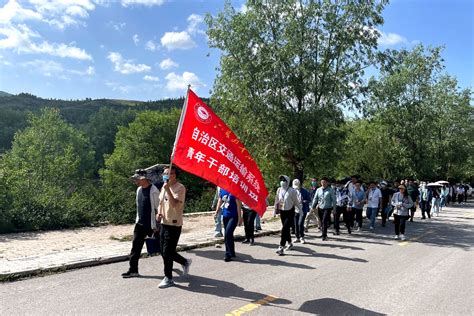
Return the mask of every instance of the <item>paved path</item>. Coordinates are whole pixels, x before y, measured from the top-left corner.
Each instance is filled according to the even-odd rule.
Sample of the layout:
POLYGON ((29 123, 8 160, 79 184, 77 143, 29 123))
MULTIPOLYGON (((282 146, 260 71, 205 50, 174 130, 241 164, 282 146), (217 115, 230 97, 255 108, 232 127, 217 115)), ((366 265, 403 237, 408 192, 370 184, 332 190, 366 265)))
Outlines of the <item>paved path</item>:
MULTIPOLYGON (((108 225, 108 226, 44 232, 34 232, 0 235, 0 280, 13 279, 21 276, 38 274, 46 271, 67 269, 126 260, 131 248, 130 238, 133 233, 133 225, 108 225)), ((179 246, 183 249, 187 249, 200 246, 212 244, 216 242, 222 243, 222 238, 213 238, 214 222, 212 213, 203 213, 199 216, 186 216, 179 246)), ((265 215, 262 234, 267 234, 279 229, 280 225, 278 219, 271 217, 272 211, 267 211, 265 215)), ((244 235, 243 227, 237 229, 237 235, 244 235)), ((146 253, 145 246, 142 253, 146 253)))
POLYGON ((306 313, 328 315, 474 315, 474 278, 473 231, 474 209, 472 205, 448 208, 439 217, 424 221, 417 219, 407 227, 408 240, 404 242, 393 240, 393 225, 372 232, 364 231, 350 235, 333 236, 326 243, 317 238, 314 229, 309 235, 309 244, 296 246, 288 255, 280 257, 275 254, 278 236, 258 237, 256 246, 236 244, 237 259, 229 263, 223 262, 223 250, 210 247, 186 251, 182 255, 194 259, 190 275, 182 278, 180 266, 175 269, 176 287, 162 290, 156 288, 163 275, 162 257, 145 258, 140 261, 141 278, 122 279, 119 274, 126 271, 128 264, 123 262, 0 284, 0 315, 21 314, 49 315, 68 314, 101 315, 105 314, 184 315, 239 315, 243 313, 258 315, 297 315, 306 313))

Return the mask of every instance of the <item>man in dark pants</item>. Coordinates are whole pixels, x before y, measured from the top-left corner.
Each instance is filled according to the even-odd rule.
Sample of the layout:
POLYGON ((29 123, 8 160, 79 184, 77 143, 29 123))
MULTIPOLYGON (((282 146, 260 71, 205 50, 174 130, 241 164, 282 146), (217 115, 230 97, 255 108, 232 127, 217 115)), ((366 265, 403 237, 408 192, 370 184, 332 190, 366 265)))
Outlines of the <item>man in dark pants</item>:
POLYGON ((336 205, 336 199, 334 190, 329 186, 329 182, 327 178, 321 178, 321 187, 317 189, 316 193, 312 202, 312 209, 317 208, 318 210, 318 214, 321 220, 322 230, 322 240, 325 241, 327 240, 327 232, 329 225, 331 212, 335 209, 336 205))
POLYGON ((155 216, 159 203, 159 190, 148 180, 146 170, 138 169, 131 178, 135 183, 138 186, 136 194, 136 206, 137 210, 136 223, 134 230, 134 234, 130 256, 130 266, 128 271, 122 274, 123 278, 139 277, 138 264, 145 238, 152 235, 153 231, 157 231, 155 216))
POLYGON ((160 193, 160 203, 157 218, 158 222, 162 221, 162 225, 160 237, 165 276, 159 285, 159 288, 165 288, 175 285, 172 277, 173 261, 181 264, 183 271, 183 276, 188 274, 191 263, 191 259, 186 259, 176 252, 176 248, 179 240, 183 223, 183 217, 186 189, 181 183, 177 181, 178 169, 174 167, 164 169, 163 174, 163 178, 164 184, 160 193))
POLYGON ((351 222, 350 222, 346 212, 349 201, 349 193, 348 189, 344 186, 344 182, 341 180, 337 181, 336 194, 336 209, 334 215, 334 234, 339 236, 340 232, 340 217, 343 213, 343 219, 346 224, 347 229, 349 234, 351 234, 351 222))
POLYGON ((407 190, 408 196, 409 194, 413 202, 413 205, 410 209, 410 222, 413 222, 415 211, 416 213, 417 204, 419 204, 419 192, 417 184, 412 180, 409 180, 407 190))
POLYGON ((241 243, 248 243, 253 246, 254 244, 254 235, 255 227, 254 225, 257 214, 254 210, 250 209, 245 203, 242 203, 243 218, 244 224, 245 236, 245 240, 241 243))
POLYGON ((381 216, 382 218, 382 227, 386 226, 387 219, 390 218, 390 215, 392 211, 392 206, 390 202, 392 197, 393 193, 392 189, 388 188, 388 183, 385 181, 381 181, 380 185, 380 189, 382 196, 381 216))

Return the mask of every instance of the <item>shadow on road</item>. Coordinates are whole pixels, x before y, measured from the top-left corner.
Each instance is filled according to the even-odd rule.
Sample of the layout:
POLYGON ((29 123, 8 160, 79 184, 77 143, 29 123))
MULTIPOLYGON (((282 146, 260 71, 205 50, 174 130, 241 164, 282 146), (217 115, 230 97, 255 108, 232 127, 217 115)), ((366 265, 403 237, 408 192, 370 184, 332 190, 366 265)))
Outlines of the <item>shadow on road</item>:
POLYGON ((324 315, 364 315, 377 316, 386 315, 379 313, 361 308, 346 302, 335 299, 329 298, 323 298, 305 302, 299 309, 299 311, 313 314, 324 315))
MULTIPOLYGON (((264 298, 269 295, 260 293, 248 291, 240 287, 233 283, 215 279, 212 279, 200 276, 193 276, 187 287, 181 283, 176 283, 176 287, 187 291, 212 295, 227 298, 235 298, 250 301, 256 301, 264 298)), ((271 305, 278 304, 291 304, 292 302, 288 300, 279 298, 271 302, 271 305)))
MULTIPOLYGON (((241 253, 237 253, 237 257, 233 259, 236 262, 243 262, 251 264, 259 264, 274 266, 283 266, 302 269, 315 269, 315 267, 309 266, 307 265, 288 262, 274 259, 258 259, 251 256, 247 254, 241 253)), ((189 252, 202 257, 215 260, 223 260, 224 256, 224 251, 210 250, 194 250, 189 252)), ((276 258, 278 256, 275 254, 276 258)))

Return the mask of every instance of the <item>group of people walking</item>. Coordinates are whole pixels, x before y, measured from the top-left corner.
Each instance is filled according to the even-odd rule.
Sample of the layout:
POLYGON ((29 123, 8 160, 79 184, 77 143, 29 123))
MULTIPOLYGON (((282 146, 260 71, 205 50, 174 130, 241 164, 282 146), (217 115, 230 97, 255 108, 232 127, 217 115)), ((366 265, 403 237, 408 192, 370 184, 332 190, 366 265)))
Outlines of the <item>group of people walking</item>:
MULTIPOLYGON (((362 229, 364 217, 363 210, 366 206, 366 216, 369 220, 369 227, 371 231, 375 229, 377 216, 381 214, 381 225, 385 227, 387 222, 393 214, 395 239, 405 240, 406 222, 413 221, 417 206, 421 209, 422 219, 431 218, 432 214, 438 215, 445 205, 457 199, 459 204, 466 200, 467 190, 463 185, 451 186, 447 183, 435 185, 424 182, 417 183, 411 180, 394 181, 392 187, 385 181, 370 181, 366 187, 356 174, 350 178, 337 181, 322 177, 319 182, 315 178, 311 179, 311 186, 308 190, 303 187, 299 179, 295 179, 291 182, 288 176, 282 174, 279 178, 279 186, 276 191, 273 216, 279 216, 282 224, 280 240, 276 253, 281 256, 293 248, 294 243, 306 243, 305 236, 311 223, 315 224, 321 232, 322 241, 327 241, 329 226, 333 223, 335 235, 339 235, 342 224, 346 227, 348 234, 362 229)), ((179 169, 171 167, 163 170, 163 185, 160 190, 152 183, 145 170, 138 170, 131 178, 137 186, 136 199, 137 214, 128 271, 122 274, 123 278, 138 277, 138 263, 145 239, 154 234, 159 234, 164 265, 164 277, 159 286, 165 288, 174 285, 172 275, 173 261, 182 265, 183 275, 189 274, 191 259, 186 259, 176 252, 183 222, 183 214, 186 192, 186 188, 178 181, 179 169)), ((245 239, 243 243, 255 245, 254 231, 261 230, 259 215, 225 189, 218 187, 213 205, 216 228, 214 237, 224 237, 225 248, 224 261, 229 262, 236 256, 234 234, 236 227, 243 224, 245 229, 245 239)))

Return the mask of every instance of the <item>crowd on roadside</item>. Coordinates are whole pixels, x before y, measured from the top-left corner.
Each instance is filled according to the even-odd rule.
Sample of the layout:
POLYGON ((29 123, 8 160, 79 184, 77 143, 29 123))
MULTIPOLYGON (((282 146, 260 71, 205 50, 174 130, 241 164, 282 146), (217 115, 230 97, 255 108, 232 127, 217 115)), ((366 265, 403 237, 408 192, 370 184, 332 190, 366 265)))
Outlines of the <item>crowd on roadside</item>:
MULTIPOLYGON (((405 240, 406 221, 413 221, 417 208, 421 209, 422 219, 430 218, 434 215, 438 216, 444 206, 456 201, 460 204, 466 202, 469 188, 462 185, 451 185, 446 181, 439 181, 435 183, 418 182, 411 180, 394 181, 390 184, 386 181, 371 181, 364 185, 357 175, 336 181, 324 177, 318 181, 313 177, 309 189, 304 188, 299 179, 290 180, 288 176, 281 174, 279 186, 275 194, 274 217, 279 216, 282 224, 280 243, 276 252, 281 256, 293 248, 294 243, 306 243, 305 235, 312 221, 321 232, 322 241, 328 240, 328 229, 333 225, 335 235, 339 235, 342 224, 346 227, 348 235, 354 230, 360 231, 364 223, 364 207, 366 216, 369 220, 369 230, 376 229, 377 215, 381 214, 381 225, 385 226, 393 215, 395 239, 405 240)), ((173 286, 173 262, 181 264, 183 277, 189 273, 192 260, 181 256, 176 250, 182 228, 186 194, 186 187, 179 182, 180 169, 171 166, 164 169, 162 175, 163 185, 160 189, 153 183, 149 173, 143 169, 138 169, 130 179, 137 185, 136 198, 136 206, 137 212, 128 271, 122 274, 123 278, 139 277, 138 265, 143 245, 147 242, 147 251, 150 252, 149 247, 159 249, 163 259, 164 276, 158 288, 165 288, 173 286)), ((261 229, 260 216, 224 188, 218 188, 213 203, 215 210, 215 237, 224 237, 225 249, 224 259, 227 263, 236 257, 234 235, 236 227, 243 224, 245 229, 245 237, 244 244, 255 245, 254 233, 261 229)))
MULTIPOLYGON (((279 216, 282 224, 280 243, 276 252, 281 255, 292 249, 295 243, 306 243, 305 234, 312 222, 321 233, 320 237, 324 241, 328 240, 328 231, 332 224, 334 236, 340 234, 341 226, 345 226, 347 233, 351 234, 353 230, 361 231, 365 216, 369 221, 369 231, 375 230, 378 216, 381 216, 381 226, 385 227, 392 217, 394 226, 394 239, 406 240, 406 221, 413 222, 417 209, 421 210, 421 220, 428 219, 432 216, 438 216, 444 207, 450 203, 465 203, 469 194, 470 186, 462 184, 453 185, 446 181, 440 181, 432 183, 410 179, 390 181, 376 181, 362 182, 358 175, 338 180, 325 178, 319 180, 312 178, 308 189, 302 186, 299 179, 290 180, 288 176, 282 174, 279 178, 280 185, 275 194, 274 216, 279 216)), ((242 243, 255 244, 254 232, 261 229, 260 219, 257 213, 238 200, 235 196, 223 189, 218 188, 213 203, 215 211, 215 228, 214 237, 223 237, 226 246, 225 261, 230 261, 235 257, 234 232, 237 226, 243 224, 245 229, 245 239, 242 243)))

